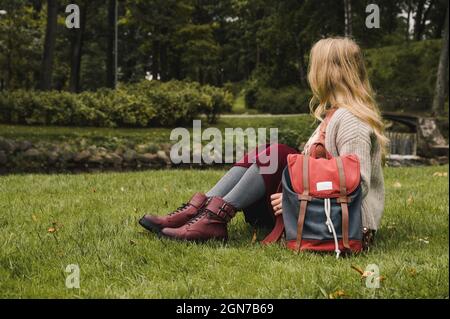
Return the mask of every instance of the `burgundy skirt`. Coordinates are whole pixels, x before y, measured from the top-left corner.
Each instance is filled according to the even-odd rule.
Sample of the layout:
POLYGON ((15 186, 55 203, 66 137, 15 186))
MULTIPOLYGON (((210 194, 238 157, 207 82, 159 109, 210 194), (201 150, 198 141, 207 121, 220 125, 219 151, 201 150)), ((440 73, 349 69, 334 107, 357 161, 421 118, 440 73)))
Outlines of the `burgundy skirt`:
POLYGON ((250 206, 243 210, 246 222, 250 223, 253 227, 274 228, 275 219, 272 207, 270 202, 270 196, 278 191, 281 192, 280 185, 281 183, 282 173, 287 164, 287 156, 290 154, 298 154, 299 152, 295 149, 283 144, 266 144, 268 145, 258 147, 247 154, 239 161, 234 165, 248 168, 252 165, 256 163, 260 168, 268 165, 266 157, 270 156, 271 152, 276 148, 277 152, 277 164, 275 172, 271 174, 267 174, 262 171, 261 174, 263 178, 266 192, 264 197, 250 206))

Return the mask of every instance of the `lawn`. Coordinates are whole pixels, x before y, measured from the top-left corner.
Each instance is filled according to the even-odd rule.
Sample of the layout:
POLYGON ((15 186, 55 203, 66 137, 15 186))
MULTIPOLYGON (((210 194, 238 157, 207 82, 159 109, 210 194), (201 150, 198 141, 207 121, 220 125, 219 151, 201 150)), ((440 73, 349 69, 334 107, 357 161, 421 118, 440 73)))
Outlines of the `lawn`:
POLYGON ((223 174, 223 170, 166 170, 141 172, 68 175, 18 175, 0 176, 0 297, 7 298, 17 297, 70 298, 97 297, 104 298, 222 298, 226 297, 323 298, 333 297, 348 298, 449 298, 448 191, 448 166, 419 168, 387 168, 385 172, 387 193, 385 214, 376 245, 370 252, 358 256, 336 260, 334 256, 305 253, 296 255, 277 245, 266 247, 251 243, 252 229, 244 223, 242 213, 229 224, 230 240, 226 244, 215 242, 204 244, 182 243, 159 238, 146 232, 137 225, 137 219, 145 212, 165 213, 185 200, 195 191, 208 189, 223 174), (383 279, 379 289, 366 288, 365 282, 352 266, 364 269, 369 263, 378 265, 383 279), (65 267, 70 264, 79 264, 81 274, 80 289, 67 289, 65 285, 65 267))
MULTIPOLYGON (((88 144, 95 144, 98 146, 106 146, 122 141, 135 144, 146 143, 169 143, 172 128, 150 127, 152 128, 111 128, 77 127, 39 126, 27 126, 0 124, 0 136, 7 138, 18 140, 29 140, 33 142, 62 142, 76 140, 85 139, 88 144)), ((212 127, 216 127, 223 132, 227 128, 241 128, 245 130, 247 128, 278 128, 282 137, 284 134, 287 138, 294 133, 296 138, 305 142, 314 129, 313 118, 308 114, 290 116, 250 117, 239 117, 230 116, 221 118, 216 124, 208 124, 203 117, 202 122, 202 128, 212 127)), ((192 131, 192 123, 182 126, 192 131)))

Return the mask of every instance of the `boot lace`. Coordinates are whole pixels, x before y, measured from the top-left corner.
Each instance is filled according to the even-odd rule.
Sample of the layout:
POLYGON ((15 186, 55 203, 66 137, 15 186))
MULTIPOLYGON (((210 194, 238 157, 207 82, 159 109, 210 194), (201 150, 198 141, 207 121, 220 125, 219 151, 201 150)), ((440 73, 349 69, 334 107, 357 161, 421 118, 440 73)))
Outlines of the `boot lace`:
POLYGON ((186 224, 186 225, 190 225, 196 222, 202 218, 207 212, 207 210, 205 209, 200 209, 197 215, 189 220, 186 224))
POLYGON ((183 204, 174 211, 170 213, 169 212, 169 216, 171 216, 179 213, 184 209, 187 207, 188 207, 189 203, 185 203, 183 204))

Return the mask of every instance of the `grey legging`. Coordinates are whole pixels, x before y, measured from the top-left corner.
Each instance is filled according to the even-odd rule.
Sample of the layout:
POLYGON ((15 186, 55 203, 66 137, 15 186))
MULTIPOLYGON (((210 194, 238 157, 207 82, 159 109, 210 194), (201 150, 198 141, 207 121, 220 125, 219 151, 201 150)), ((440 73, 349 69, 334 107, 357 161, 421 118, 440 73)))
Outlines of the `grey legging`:
POLYGON ((219 181, 211 190, 206 193, 207 197, 217 196, 222 198, 227 202, 234 206, 238 210, 246 208, 263 197, 265 193, 265 187, 263 178, 259 173, 259 167, 255 164, 247 168, 236 166, 232 167, 219 181))

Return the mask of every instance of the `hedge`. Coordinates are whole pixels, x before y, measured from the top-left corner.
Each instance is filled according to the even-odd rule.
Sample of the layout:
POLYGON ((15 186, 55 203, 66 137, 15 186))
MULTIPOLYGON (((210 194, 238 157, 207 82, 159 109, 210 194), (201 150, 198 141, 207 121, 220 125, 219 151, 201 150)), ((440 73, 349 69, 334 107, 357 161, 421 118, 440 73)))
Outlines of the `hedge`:
POLYGON ((116 90, 104 89, 94 92, 85 92, 78 94, 55 91, 46 92, 21 90, 0 92, 0 122, 11 124, 83 126, 112 127, 130 127, 173 126, 188 123, 200 113, 205 113, 211 122, 215 121, 219 113, 231 110, 232 102, 232 95, 222 89, 210 86, 203 86, 194 82, 169 81, 164 83, 153 81, 145 81, 136 84, 121 86, 116 90))
POLYGON ((312 94, 307 90, 292 86, 279 89, 275 89, 264 87, 257 87, 253 84, 249 84, 245 91, 245 97, 246 103, 249 108, 253 108, 265 113, 280 114, 305 113, 309 113, 309 102, 312 94))

